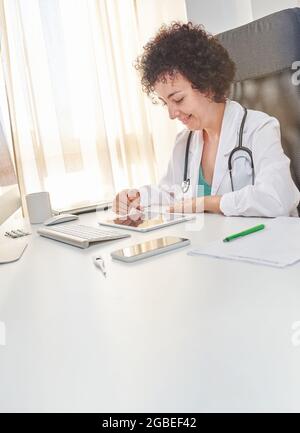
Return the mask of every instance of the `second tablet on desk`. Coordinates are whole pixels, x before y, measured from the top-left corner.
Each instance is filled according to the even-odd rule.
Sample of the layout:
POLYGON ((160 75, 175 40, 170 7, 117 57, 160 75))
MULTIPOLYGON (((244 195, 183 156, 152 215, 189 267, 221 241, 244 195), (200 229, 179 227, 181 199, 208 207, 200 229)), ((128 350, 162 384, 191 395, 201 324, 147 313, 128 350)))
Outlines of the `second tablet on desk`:
POLYGON ((118 250, 111 253, 112 258, 126 262, 132 262, 172 250, 189 245, 190 241, 189 239, 171 236, 169 236, 160 238, 147 241, 118 250))

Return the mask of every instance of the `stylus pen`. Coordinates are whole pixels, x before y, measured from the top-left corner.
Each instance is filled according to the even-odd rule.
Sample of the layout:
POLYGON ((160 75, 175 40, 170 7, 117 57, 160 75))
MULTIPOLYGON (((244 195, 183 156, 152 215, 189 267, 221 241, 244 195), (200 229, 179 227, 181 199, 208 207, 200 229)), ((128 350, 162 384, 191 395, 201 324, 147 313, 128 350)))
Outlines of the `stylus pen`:
POLYGON ((265 228, 265 225, 263 224, 259 224, 261 225, 258 225, 243 231, 229 236, 223 239, 223 242, 230 242, 230 241, 240 237, 246 236, 247 235, 261 230, 265 228))
POLYGON ((95 266, 99 268, 103 274, 104 276, 105 277, 106 277, 106 273, 105 264, 103 258, 100 256, 98 256, 94 258, 94 262, 95 266))

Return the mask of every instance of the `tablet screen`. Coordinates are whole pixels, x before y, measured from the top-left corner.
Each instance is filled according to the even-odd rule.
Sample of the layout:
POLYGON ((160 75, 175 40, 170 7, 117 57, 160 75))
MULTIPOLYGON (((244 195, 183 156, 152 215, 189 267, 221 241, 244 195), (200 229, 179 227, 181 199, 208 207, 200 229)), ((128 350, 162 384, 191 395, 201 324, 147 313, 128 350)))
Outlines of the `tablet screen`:
POLYGON ((105 221, 106 224, 113 225, 122 226, 130 228, 134 227, 140 229, 145 230, 153 228, 158 227, 165 224, 177 222, 184 221, 189 218, 184 214, 176 214, 145 212, 139 212, 137 213, 133 213, 129 215, 119 215, 115 218, 110 220, 105 221))

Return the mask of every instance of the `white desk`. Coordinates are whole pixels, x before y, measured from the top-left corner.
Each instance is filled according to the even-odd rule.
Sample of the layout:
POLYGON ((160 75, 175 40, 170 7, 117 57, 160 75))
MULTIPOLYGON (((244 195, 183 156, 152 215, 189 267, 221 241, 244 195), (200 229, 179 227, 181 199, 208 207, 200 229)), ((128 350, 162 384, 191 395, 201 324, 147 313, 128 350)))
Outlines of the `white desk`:
MULTIPOLYGON (((0 320, 6 324, 6 346, 0 346, 0 411, 188 412, 217 411, 300 411, 300 347, 292 344, 292 324, 300 319, 300 263, 284 270, 205 257, 187 257, 187 251, 206 242, 256 224, 260 219, 230 218, 205 214, 203 230, 187 232, 185 223, 144 234, 132 232, 131 238, 99 245, 83 250, 32 234, 30 243, 21 260, 15 263, 0 266, 0 320), (130 265, 111 261, 109 252, 142 239, 154 238, 169 234, 181 235, 192 238, 192 246, 130 265), (106 262, 108 276, 106 280, 92 262, 92 255, 102 252, 106 262)), ((100 214, 93 213, 80 216, 81 223, 96 225, 100 214)))

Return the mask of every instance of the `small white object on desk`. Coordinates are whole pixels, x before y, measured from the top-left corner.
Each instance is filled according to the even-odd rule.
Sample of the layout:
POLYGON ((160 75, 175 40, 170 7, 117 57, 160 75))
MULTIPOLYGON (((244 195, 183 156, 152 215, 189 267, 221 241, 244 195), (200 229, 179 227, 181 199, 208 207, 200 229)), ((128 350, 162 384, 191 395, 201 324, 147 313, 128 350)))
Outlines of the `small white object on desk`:
POLYGON ((16 261, 20 259, 28 244, 27 242, 17 241, 12 240, 2 243, 0 243, 0 264, 8 263, 16 261))
POLYGON ((47 219, 52 216, 52 212, 49 192, 42 191, 40 192, 33 193, 25 195, 29 219, 31 224, 40 224, 47 219))
POLYGON ((103 274, 105 278, 106 276, 106 272, 104 260, 101 256, 96 256, 98 257, 94 257, 93 261, 94 261, 95 266, 99 268, 103 274))
POLYGON ((58 214, 60 215, 56 215, 48 219, 44 222, 44 225, 47 226, 58 224, 70 221, 76 220, 79 218, 78 215, 68 214, 58 214))
POLYGON ((5 236, 8 237, 13 238, 17 238, 25 236, 30 235, 30 233, 19 229, 15 229, 17 230, 12 230, 5 232, 5 236))

